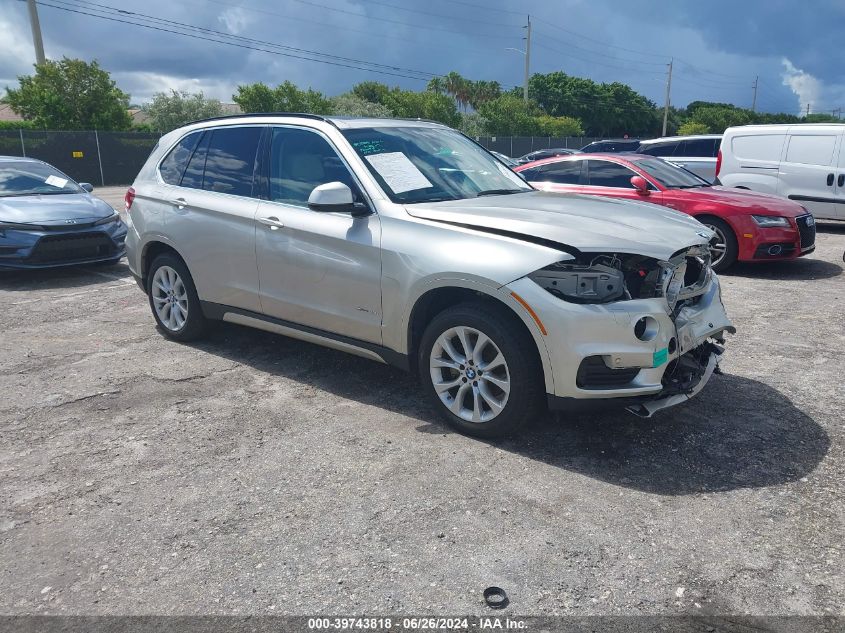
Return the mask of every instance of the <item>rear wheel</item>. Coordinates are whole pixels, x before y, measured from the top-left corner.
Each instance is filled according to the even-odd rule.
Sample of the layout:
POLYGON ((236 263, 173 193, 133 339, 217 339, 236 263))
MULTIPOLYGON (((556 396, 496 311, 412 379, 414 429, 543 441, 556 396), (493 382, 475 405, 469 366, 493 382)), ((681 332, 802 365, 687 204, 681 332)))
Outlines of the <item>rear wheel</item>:
POLYGON ((204 317, 192 278, 184 262, 174 254, 167 253, 157 256, 149 269, 147 290, 151 308, 155 319, 164 334, 169 338, 180 341, 189 341, 201 337, 207 329, 207 321, 204 317))
POLYGON ((710 242, 711 261, 712 267, 716 272, 722 272, 734 264, 738 256, 738 244, 737 239, 733 231, 729 225, 721 219, 713 217, 705 217, 698 220, 715 232, 716 236, 710 242))
POLYGON ((542 374, 533 341, 521 325, 500 311, 476 304, 462 304, 438 314, 425 330, 420 347, 419 360, 419 373, 436 408, 451 426, 464 433, 480 437, 491 438, 512 434, 528 425, 541 411, 543 389, 542 374))

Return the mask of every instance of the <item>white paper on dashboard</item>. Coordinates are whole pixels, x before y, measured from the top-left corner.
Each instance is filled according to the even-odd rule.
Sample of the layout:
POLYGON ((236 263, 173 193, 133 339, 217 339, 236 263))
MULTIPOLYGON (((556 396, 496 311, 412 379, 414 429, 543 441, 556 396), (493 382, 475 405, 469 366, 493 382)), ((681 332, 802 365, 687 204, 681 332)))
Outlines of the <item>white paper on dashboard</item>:
POLYGON ((390 188, 397 194, 433 186, 420 170, 401 152, 391 152, 365 156, 367 160, 383 178, 390 188))
POLYGON ((46 184, 60 188, 64 188, 68 181, 69 180, 52 175, 51 175, 46 178, 45 182, 46 184))

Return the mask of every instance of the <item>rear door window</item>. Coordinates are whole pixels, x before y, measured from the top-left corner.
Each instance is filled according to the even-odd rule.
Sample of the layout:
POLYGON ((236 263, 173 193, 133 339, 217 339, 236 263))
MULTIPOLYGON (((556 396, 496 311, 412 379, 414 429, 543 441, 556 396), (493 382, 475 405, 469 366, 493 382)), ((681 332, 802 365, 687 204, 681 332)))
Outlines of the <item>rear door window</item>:
POLYGON ((202 134, 202 131, 189 134, 180 140, 173 148, 161 163, 159 169, 160 174, 165 183, 173 185, 179 185, 187 165, 202 134))
POLYGON ((673 156, 680 157, 715 157, 714 144, 714 139, 690 139, 682 142, 673 156))
POLYGON ((252 196, 256 157, 262 130, 262 127, 233 127, 215 129, 211 131, 205 164, 202 188, 208 191, 248 197, 252 196))
POLYGON ((630 179, 638 174, 625 166, 607 161, 593 160, 588 161, 588 177, 590 186, 625 188, 633 189, 630 179))
POLYGON ((580 179, 583 161, 575 160, 571 161, 563 161, 547 165, 537 180, 544 182, 549 182, 557 184, 571 184, 575 185, 580 184, 580 179))
POLYGON ((672 156, 679 144, 676 142, 671 142, 667 143, 659 143, 646 145, 641 147, 638 152, 650 155, 663 157, 672 156))

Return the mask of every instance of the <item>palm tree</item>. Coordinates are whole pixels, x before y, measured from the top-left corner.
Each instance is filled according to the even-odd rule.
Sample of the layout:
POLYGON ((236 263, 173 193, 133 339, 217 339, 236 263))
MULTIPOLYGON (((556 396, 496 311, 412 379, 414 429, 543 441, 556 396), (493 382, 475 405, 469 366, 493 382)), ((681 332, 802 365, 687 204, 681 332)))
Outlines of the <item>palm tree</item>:
POLYGON ((431 79, 426 86, 426 90, 435 92, 437 94, 441 94, 446 91, 446 82, 444 78, 440 76, 436 76, 431 79))

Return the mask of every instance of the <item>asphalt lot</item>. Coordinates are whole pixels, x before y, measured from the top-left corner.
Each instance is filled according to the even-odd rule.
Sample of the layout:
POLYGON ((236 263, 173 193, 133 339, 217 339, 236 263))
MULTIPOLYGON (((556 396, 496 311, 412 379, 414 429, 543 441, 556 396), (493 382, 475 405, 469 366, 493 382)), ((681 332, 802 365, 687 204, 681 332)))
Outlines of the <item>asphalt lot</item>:
MULTIPOLYGON (((816 253, 795 263, 741 266, 723 277, 723 296, 739 333, 729 339, 722 369, 696 400, 643 421, 624 412, 545 419, 522 438, 491 444, 456 434, 441 425, 410 378, 395 369, 298 341, 224 324, 206 341, 189 346, 170 342, 156 332, 146 299, 124 266, 0 276, 0 613, 149 614, 490 613, 480 597, 485 586, 499 585, 511 596, 505 614, 844 614, 843 503, 845 496, 845 330, 843 326, 845 225, 821 224, 816 253)), ((118 207, 124 190, 100 192, 118 207)))

